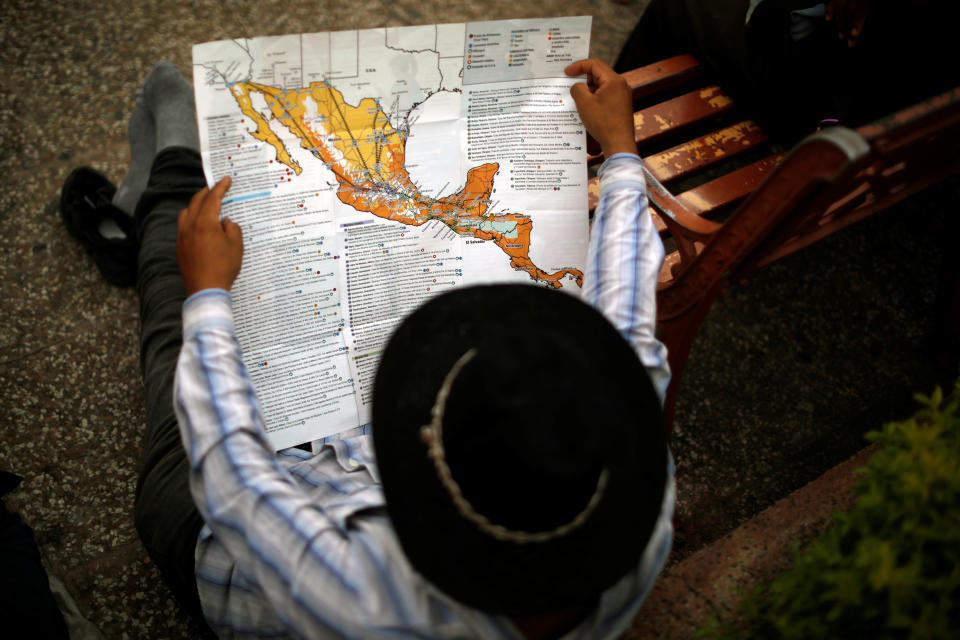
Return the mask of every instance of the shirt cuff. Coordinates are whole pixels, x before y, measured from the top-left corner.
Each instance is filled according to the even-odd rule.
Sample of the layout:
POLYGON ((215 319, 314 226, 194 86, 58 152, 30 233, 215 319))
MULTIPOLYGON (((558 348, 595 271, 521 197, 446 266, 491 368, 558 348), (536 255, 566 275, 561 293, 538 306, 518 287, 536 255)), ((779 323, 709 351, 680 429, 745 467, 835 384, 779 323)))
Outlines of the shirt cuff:
POLYGON ((229 292, 223 289, 212 288, 199 291, 190 296, 184 303, 182 311, 183 331, 184 339, 189 339, 201 331, 214 327, 224 327, 233 330, 234 326, 232 311, 232 298, 229 292))
POLYGON ((646 184, 643 169, 643 161, 638 155, 630 153, 617 153, 606 159, 599 169, 597 174, 600 178, 600 191, 601 195, 608 192, 625 187, 636 189, 639 186, 645 190, 646 184))

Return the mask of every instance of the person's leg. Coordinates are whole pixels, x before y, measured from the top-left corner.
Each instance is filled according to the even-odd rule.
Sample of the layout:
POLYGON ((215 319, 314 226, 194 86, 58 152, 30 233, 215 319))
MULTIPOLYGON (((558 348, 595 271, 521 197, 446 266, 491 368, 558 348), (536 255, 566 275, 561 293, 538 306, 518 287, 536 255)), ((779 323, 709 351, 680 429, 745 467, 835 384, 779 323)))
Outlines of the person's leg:
POLYGON ((69 636, 67 625, 51 591, 48 575, 43 565, 40 552, 32 530, 17 513, 8 510, 3 498, 6 493, 14 489, 23 478, 0 469, 0 568, 0 609, 3 613, 3 629, 30 629, 32 637, 68 640, 69 636))
POLYGON ((188 480, 189 466, 181 441, 172 401, 173 378, 181 343, 181 308, 186 294, 175 256, 177 215, 193 194, 205 185, 198 154, 193 150, 177 147, 162 151, 155 160, 148 186, 137 207, 137 233, 140 244, 137 287, 141 310, 141 363, 144 382, 147 424, 135 502, 135 522, 143 544, 162 575, 183 606, 192 614, 202 619, 194 572, 194 550, 203 521, 190 495, 188 480))
POLYGON ((137 288, 141 309, 141 364, 144 381, 146 412, 146 428, 135 502, 135 524, 145 548, 182 606, 199 620, 203 619, 195 580, 194 551, 203 521, 190 495, 188 479, 189 465, 181 441, 172 402, 173 379, 181 342, 181 312, 185 291, 175 254, 178 213, 188 203, 193 194, 205 186, 196 140, 196 131, 184 131, 182 114, 189 113, 188 122, 193 123, 193 97, 189 87, 173 66, 161 63, 149 75, 142 94, 155 124, 157 150, 146 187, 139 199, 135 214, 137 239, 139 243, 137 288), (169 121, 173 116, 179 120, 173 127, 169 121))

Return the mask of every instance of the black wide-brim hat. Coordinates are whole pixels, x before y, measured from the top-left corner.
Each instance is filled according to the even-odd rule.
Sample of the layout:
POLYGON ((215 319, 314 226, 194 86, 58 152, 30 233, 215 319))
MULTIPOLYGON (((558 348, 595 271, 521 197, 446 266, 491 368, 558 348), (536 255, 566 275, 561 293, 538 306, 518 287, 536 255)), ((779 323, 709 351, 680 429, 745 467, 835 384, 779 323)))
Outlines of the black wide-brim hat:
POLYGON ((572 295, 528 285, 493 285, 459 289, 431 300, 411 314, 396 330, 382 356, 374 386, 373 439, 390 518, 402 547, 414 568, 444 593, 462 603, 490 613, 513 615, 541 613, 594 602, 599 594, 637 567, 661 510, 667 471, 666 437, 659 400, 646 371, 630 345, 598 311, 572 295), (495 537, 462 514, 429 454, 422 432, 446 380, 450 392, 443 421, 443 441, 450 473, 476 511, 510 530, 539 531, 586 510, 587 518, 569 532, 542 542, 518 542, 495 537), (476 353, 466 365, 451 371, 470 349, 476 353), (551 510, 566 514, 552 521, 551 510))

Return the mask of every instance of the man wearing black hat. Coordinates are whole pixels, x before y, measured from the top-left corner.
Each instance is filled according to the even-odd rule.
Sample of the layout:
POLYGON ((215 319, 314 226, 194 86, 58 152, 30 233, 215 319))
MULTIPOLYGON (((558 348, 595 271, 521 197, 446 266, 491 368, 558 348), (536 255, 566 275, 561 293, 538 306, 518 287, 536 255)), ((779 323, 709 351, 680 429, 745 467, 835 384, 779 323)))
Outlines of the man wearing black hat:
POLYGON ((582 298, 524 284, 464 288, 428 301, 401 324, 384 352, 375 382, 372 434, 330 439, 316 455, 293 449, 275 454, 265 438, 259 406, 236 342, 228 292, 241 266, 242 242, 239 226, 218 216, 229 178, 194 195, 177 219, 176 265, 170 256, 175 211, 186 204, 184 185, 203 184, 196 151, 177 147, 158 153, 136 215, 148 426, 137 504, 137 525, 147 549, 183 605, 225 637, 615 638, 628 627, 666 560, 672 538, 673 474, 660 408, 669 376, 665 350, 654 334, 656 284, 664 252, 647 211, 643 175, 634 142, 630 93, 623 80, 602 62, 587 60, 570 65, 567 74, 589 76, 570 90, 585 125, 604 148, 600 198, 592 229, 582 298), (180 354, 171 396, 177 419, 169 413, 171 355, 180 354), (182 349, 178 326, 182 301, 182 349))

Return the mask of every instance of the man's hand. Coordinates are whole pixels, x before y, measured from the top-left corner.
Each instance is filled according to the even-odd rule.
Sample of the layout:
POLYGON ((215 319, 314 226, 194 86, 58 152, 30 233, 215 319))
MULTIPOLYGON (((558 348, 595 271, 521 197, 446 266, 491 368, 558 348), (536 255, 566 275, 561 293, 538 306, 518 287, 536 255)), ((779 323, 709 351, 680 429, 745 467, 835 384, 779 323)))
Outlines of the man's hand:
POLYGON ((637 154, 634 132, 632 97, 630 89, 625 80, 605 63, 593 58, 572 63, 564 70, 568 76, 587 74, 588 82, 575 84, 570 91, 582 120, 588 131, 600 144, 606 157, 622 152, 637 154))
POLYGON ((212 190, 206 187, 193 196, 187 209, 183 209, 179 214, 176 253, 188 296, 201 290, 211 288, 230 289, 241 268, 243 249, 242 236, 240 226, 227 219, 220 221, 219 216, 223 197, 231 185, 231 178, 225 177, 216 184, 212 190))
POLYGON ((855 47, 866 22, 869 11, 869 4, 867 0, 829 0, 826 9, 826 22, 835 22, 837 35, 840 40, 845 40, 850 48, 855 47))

